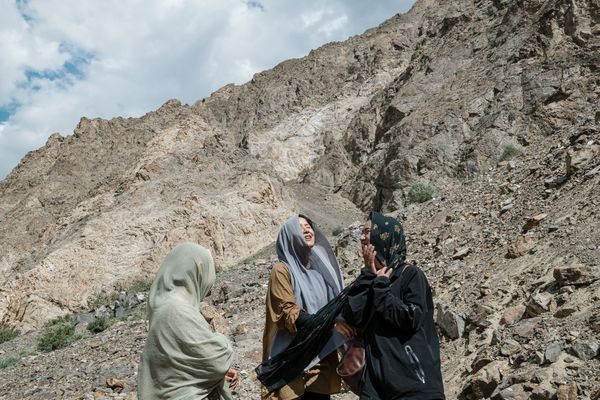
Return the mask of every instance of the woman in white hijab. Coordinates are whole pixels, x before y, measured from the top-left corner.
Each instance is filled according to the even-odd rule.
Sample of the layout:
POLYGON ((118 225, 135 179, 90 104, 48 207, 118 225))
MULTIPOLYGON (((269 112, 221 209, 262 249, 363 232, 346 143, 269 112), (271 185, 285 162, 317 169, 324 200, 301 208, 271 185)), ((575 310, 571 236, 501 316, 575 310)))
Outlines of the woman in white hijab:
POLYGON ((141 363, 139 367, 138 398, 143 400, 160 399, 233 399, 230 390, 239 386, 239 373, 231 367, 233 351, 230 343, 225 336, 214 332, 199 311, 198 306, 209 291, 215 280, 216 275, 212 256, 207 249, 192 243, 185 243, 176 246, 166 258, 158 271, 150 291, 148 303, 149 327, 148 337, 143 350, 141 363))
MULTIPOLYGON (((273 266, 270 276, 266 302, 266 318, 263 339, 263 362, 284 351, 292 341, 299 327, 309 318, 336 296, 343 289, 343 281, 337 261, 326 238, 313 222, 304 216, 300 215, 289 218, 281 227, 277 241, 277 251, 279 262, 273 266)), ((263 386, 262 399, 277 400, 306 399, 314 400, 329 399, 331 394, 339 392, 341 381, 335 370, 338 362, 336 346, 343 343, 343 337, 341 343, 328 343, 315 361, 297 377, 273 393, 269 393, 263 386)), ((337 321, 334 328, 345 337, 354 335, 354 329, 342 321, 337 321)))

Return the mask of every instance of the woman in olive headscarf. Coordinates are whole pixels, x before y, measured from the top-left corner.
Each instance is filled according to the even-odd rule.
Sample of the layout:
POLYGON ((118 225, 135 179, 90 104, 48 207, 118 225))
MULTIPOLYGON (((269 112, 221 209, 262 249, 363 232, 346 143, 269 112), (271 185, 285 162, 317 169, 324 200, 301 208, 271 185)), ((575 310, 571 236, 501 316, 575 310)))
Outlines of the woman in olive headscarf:
POLYGON ((139 369, 138 398, 143 400, 156 399, 233 399, 229 389, 239 386, 239 373, 231 367, 233 350, 226 337, 213 331, 198 309, 200 303, 209 291, 215 280, 215 269, 211 253, 201 246, 191 243, 177 245, 166 258, 158 271, 150 291, 148 303, 148 311, 150 326, 139 369))
POLYGON ((420 268, 406 263, 406 246, 402 225, 394 218, 373 212, 366 223, 361 238, 361 242, 365 265, 354 287, 350 290, 342 314, 349 323, 362 328, 366 355, 366 367, 362 379, 361 400, 384 399, 388 400, 410 399, 433 400, 444 399, 443 383, 441 375, 439 341, 434 324, 432 292, 426 277, 420 268))
MULTIPOLYGON (((263 362, 285 350, 308 319, 339 294, 343 287, 341 272, 327 239, 311 220, 301 215, 289 218, 281 227, 277 241, 277 251, 279 262, 272 267, 266 301, 266 319, 263 340, 263 362)), ((268 393, 264 386, 262 396, 271 400, 310 399, 329 399, 330 394, 340 392, 340 379, 335 370, 338 360, 335 348, 344 342, 343 336, 333 336, 325 346, 319 355, 319 360, 315 360, 296 377, 272 393, 268 393), (342 340, 336 343, 336 338, 342 340)), ((337 321, 333 328, 345 337, 354 335, 354 330, 342 321, 337 321)))

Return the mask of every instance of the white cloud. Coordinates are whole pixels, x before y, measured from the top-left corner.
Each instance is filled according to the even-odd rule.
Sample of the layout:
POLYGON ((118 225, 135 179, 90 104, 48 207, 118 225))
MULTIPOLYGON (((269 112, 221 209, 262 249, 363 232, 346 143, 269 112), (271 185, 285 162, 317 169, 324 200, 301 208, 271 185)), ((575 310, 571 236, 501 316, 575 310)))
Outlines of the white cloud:
POLYGON ((254 73, 267 69, 286 59, 304 56, 312 49, 332 40, 342 40, 378 24, 398 12, 405 12, 415 0, 379 0, 375 5, 369 0, 331 0, 325 3, 317 0, 269 0, 259 1, 237 0, 202 1, 184 0, 130 0, 31 0, 26 2, 0 1, 0 117, 3 110, 10 110, 9 119, 0 122, 0 179, 6 175, 26 152, 42 145, 52 132, 70 134, 81 116, 109 118, 117 116, 138 116, 157 108, 168 99, 177 98, 190 104, 229 82, 242 83, 250 79, 254 73))

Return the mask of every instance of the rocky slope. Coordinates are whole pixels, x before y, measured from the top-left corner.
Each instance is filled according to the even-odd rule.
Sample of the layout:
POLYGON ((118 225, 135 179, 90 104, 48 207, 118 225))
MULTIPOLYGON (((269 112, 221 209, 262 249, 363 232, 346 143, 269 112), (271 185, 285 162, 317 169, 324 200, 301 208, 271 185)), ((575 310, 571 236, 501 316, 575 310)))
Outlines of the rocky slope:
MULTIPOLYGON (((600 251, 599 205, 600 177, 600 79, 600 4, 587 0, 455 0, 449 1, 419 0, 410 12, 344 42, 326 45, 302 59, 287 61, 240 86, 229 85, 191 106, 173 101, 139 119, 82 120, 72 137, 52 136, 44 148, 29 154, 0 186, 0 310, 4 322, 29 332, 0 346, 1 358, 31 353, 43 321, 68 312, 85 313, 104 295, 126 288, 133 279, 150 279, 165 253, 178 241, 189 240, 210 245, 223 271, 210 305, 236 343, 238 366, 247 371, 239 398, 257 398, 258 389, 251 369, 258 362, 265 284, 271 262, 269 248, 279 225, 292 211, 305 210, 330 231, 348 225, 371 207, 394 213, 404 221, 409 239, 409 254, 426 272, 434 286, 443 353, 443 367, 448 399, 600 399, 599 347, 600 251), (415 204, 411 189, 418 180, 435 191, 430 201, 415 204), (263 248, 262 256, 246 259, 263 248)), ((127 397, 135 393, 135 370, 146 329, 143 321, 121 322, 104 332, 53 352, 25 356, 2 372, 0 398, 127 397), (107 378, 120 379, 123 389, 107 387, 107 378)), ((351 226, 338 239, 338 253, 349 281, 357 269, 356 242, 358 225, 351 226)))

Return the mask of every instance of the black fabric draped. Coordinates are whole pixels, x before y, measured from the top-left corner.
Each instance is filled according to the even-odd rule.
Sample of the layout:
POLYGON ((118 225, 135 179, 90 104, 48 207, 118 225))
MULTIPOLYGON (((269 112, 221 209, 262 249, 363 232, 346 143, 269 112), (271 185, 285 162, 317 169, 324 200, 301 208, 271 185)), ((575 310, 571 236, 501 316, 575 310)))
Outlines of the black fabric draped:
POLYGON ((336 318, 340 313, 345 303, 349 291, 354 287, 355 281, 345 288, 334 298, 316 313, 307 317, 306 321, 298 331, 290 345, 282 352, 277 354, 261 364, 255 370, 259 381, 266 387, 269 392, 273 392, 281 388, 300 374, 319 353, 332 335, 332 328, 336 318))

